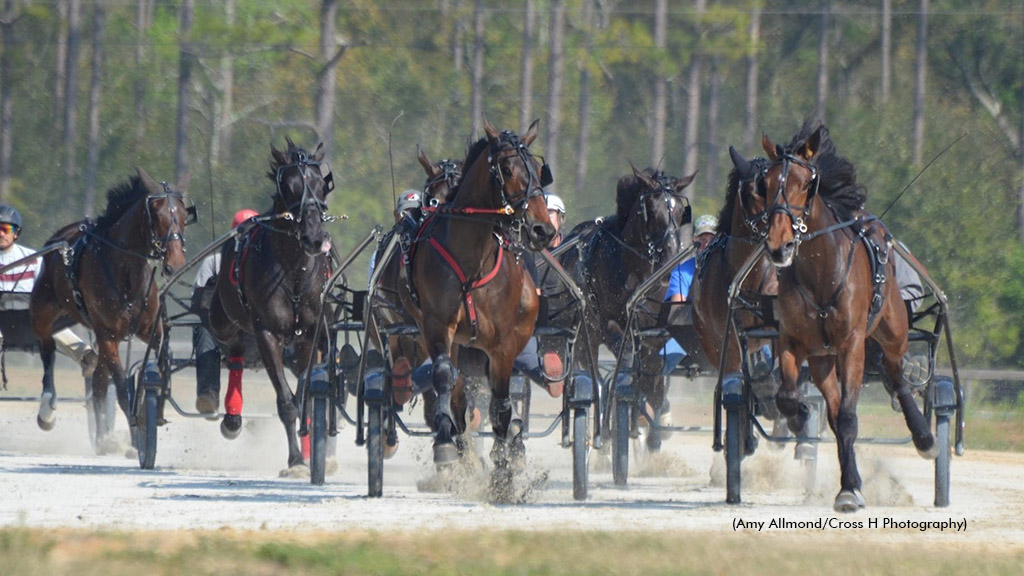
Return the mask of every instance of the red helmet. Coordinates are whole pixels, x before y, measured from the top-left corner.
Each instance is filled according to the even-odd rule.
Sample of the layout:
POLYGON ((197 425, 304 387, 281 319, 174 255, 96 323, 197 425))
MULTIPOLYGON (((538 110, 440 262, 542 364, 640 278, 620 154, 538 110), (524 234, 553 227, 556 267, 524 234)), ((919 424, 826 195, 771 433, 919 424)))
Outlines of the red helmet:
POLYGON ((257 211, 250 209, 243 209, 236 212, 232 220, 232 228, 238 227, 242 223, 251 218, 260 215, 257 211))

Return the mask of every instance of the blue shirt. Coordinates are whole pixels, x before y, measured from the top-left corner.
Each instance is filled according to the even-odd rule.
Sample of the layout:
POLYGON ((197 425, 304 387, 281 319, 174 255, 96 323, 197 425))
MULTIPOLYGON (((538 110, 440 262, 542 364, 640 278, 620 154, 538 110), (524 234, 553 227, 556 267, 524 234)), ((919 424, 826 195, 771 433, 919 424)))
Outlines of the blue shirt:
POLYGON ((669 284, 665 297, 666 302, 676 295, 683 295, 684 299, 689 300, 689 293, 695 271, 695 257, 682 262, 671 272, 669 284))

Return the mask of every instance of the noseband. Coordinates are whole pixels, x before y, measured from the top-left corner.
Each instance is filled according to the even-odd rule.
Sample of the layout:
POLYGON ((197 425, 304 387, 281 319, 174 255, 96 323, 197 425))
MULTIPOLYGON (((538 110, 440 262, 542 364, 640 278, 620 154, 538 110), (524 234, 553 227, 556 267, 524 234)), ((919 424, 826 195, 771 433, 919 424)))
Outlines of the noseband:
POLYGON ((762 238, 766 238, 771 227, 769 220, 775 213, 782 213, 789 217, 793 231, 795 245, 799 246, 808 230, 807 223, 811 215, 812 201, 817 194, 820 181, 817 168, 814 164, 786 152, 764 170, 763 177, 767 180, 767 169, 773 166, 781 164, 781 172, 779 177, 778 192, 774 202, 761 213, 760 218, 762 223, 766 224, 764 230, 760 232, 762 238), (808 193, 803 206, 794 206, 789 202, 786 185, 791 164, 796 164, 805 168, 810 171, 811 177, 808 193), (800 216, 795 215, 795 211, 799 212, 800 216))
MULTIPOLYGON (((505 213, 515 215, 512 222, 512 226, 515 231, 521 229, 524 218, 525 207, 532 198, 543 195, 543 186, 542 179, 536 172, 531 161, 535 157, 515 133, 507 130, 502 132, 496 144, 490 152, 487 159, 492 186, 497 186, 500 196, 500 203, 505 213), (525 188, 507 196, 505 192, 505 178, 501 169, 501 161, 517 157, 522 161, 528 176, 525 188), (511 154, 505 153, 511 150, 511 154)), ((546 161, 541 157, 542 164, 546 165, 546 161)))

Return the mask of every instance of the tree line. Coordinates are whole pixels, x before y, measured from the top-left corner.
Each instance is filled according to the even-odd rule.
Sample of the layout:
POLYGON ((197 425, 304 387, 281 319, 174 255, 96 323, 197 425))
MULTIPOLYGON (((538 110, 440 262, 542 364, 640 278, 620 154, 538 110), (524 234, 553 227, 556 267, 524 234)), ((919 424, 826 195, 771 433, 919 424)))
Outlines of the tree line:
POLYGON ((331 229, 342 251, 366 233, 367 223, 390 222, 393 172, 398 191, 424 182, 415 158, 418 145, 433 159, 462 157, 485 118, 501 128, 520 130, 539 116, 543 135, 534 146, 554 169, 556 190, 569 204, 569 224, 612 212, 615 181, 633 164, 657 166, 675 175, 700 172, 689 196, 696 214, 716 211, 724 198, 729 144, 749 157, 760 154, 760 134, 785 142, 808 116, 826 122, 841 152, 852 160, 869 192, 868 208, 879 214, 931 271, 950 297, 958 344, 968 361, 1009 366, 1022 363, 1024 306, 1024 80, 1024 5, 1004 0, 517 0, 349 0, 0 0, 0 200, 18 206, 27 222, 23 240, 39 246, 59 225, 102 211, 105 191, 141 166, 159 179, 186 184, 204 219, 188 240, 199 245, 225 231, 232 212, 243 207, 267 208, 273 187, 266 175, 270 144, 283 145, 285 135, 310 148, 324 141, 338 183, 330 211, 351 216, 331 229), (963 137, 929 166, 900 199, 896 197, 945 147, 963 137))

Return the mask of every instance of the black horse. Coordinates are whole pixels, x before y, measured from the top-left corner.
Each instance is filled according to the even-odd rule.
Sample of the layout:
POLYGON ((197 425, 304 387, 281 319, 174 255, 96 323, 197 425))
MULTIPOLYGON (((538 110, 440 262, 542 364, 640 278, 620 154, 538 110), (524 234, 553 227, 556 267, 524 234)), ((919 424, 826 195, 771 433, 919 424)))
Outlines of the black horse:
MULTIPOLYGON (((618 181, 616 197, 616 214, 598 223, 586 222, 577 226, 569 235, 583 234, 587 237, 560 256, 560 262, 589 297, 592 305, 587 307, 586 321, 592 334, 600 334, 600 341, 592 340, 592 357, 596 357, 598 344, 603 343, 616 354, 627 329, 627 302, 637 287, 683 248, 687 204, 682 197, 682 190, 691 183, 695 175, 679 178, 670 177, 652 167, 641 171, 634 167, 632 174, 623 177, 618 181)), ((663 363, 658 351, 665 343, 646 338, 639 351, 640 373, 634 375, 638 386, 658 415, 667 410, 664 380, 661 376, 663 363)), ((651 296, 661 303, 668 286, 667 276, 651 296)), ((660 448, 660 435, 653 429, 648 437, 648 444, 653 449, 660 448)), ((634 365, 629 343, 621 365, 627 367, 634 365)), ((653 321, 658 314, 655 310, 649 319, 653 321)))
POLYGON ((323 162, 324 152, 322 143, 312 155, 289 140, 285 152, 272 147, 269 177, 275 184, 274 204, 267 214, 280 217, 255 226, 234 245, 224 245, 216 289, 209 313, 210 328, 215 337, 229 352, 229 384, 225 402, 225 416, 221 426, 222 433, 229 438, 237 437, 241 424, 241 381, 245 343, 243 332, 254 336, 262 361, 275 388, 278 414, 285 428, 289 448, 288 465, 292 467, 305 465, 296 433, 298 410, 294 395, 285 378, 283 358, 284 347, 293 346, 295 355, 294 374, 304 375, 314 343, 313 339, 321 314, 321 293, 330 274, 330 241, 322 226, 326 218, 326 197, 333 188, 333 177, 323 162))

